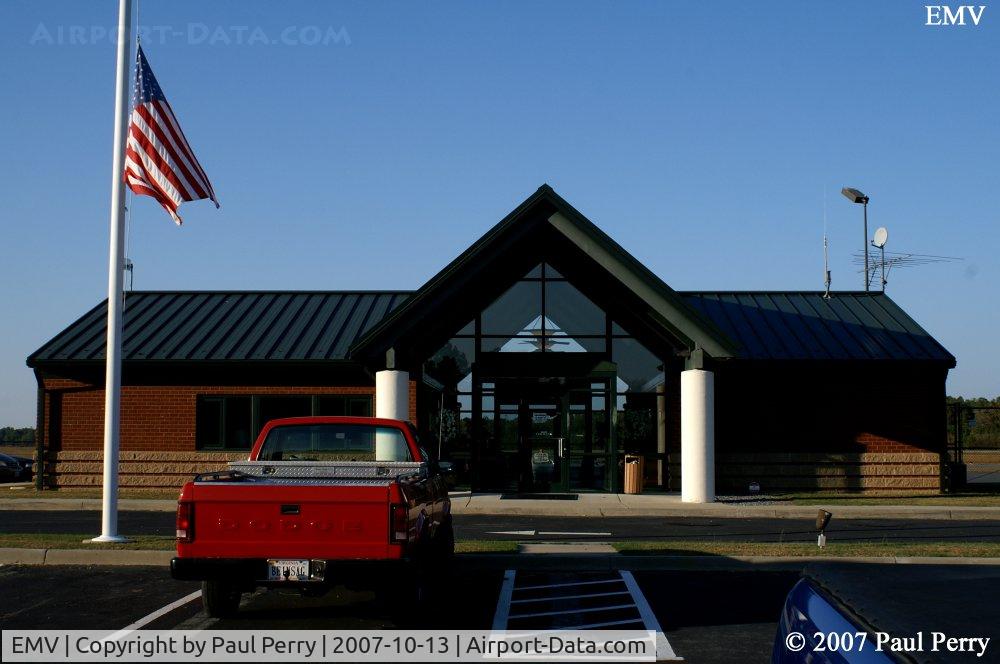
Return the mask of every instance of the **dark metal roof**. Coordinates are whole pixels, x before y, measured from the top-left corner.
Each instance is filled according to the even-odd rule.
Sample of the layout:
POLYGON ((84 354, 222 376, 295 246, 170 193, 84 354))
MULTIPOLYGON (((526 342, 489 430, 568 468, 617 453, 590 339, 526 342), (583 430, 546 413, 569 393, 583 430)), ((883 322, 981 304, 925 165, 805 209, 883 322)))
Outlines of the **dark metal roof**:
MULTIPOLYGON (((325 361, 346 359, 351 345, 409 297, 411 292, 132 292, 126 298, 124 340, 125 360, 220 361, 325 361)), ((740 349, 737 358, 759 360, 906 360, 939 361, 954 366, 955 358, 885 294, 833 293, 829 301, 819 292, 681 292, 684 300, 718 327, 740 349)), ((28 365, 104 360, 106 305, 103 301, 29 357, 28 365)))
POLYGON ((740 358, 748 359, 783 360, 927 360, 944 362, 954 367, 956 359, 884 293, 834 292, 828 300, 822 292, 683 292, 686 301, 721 328, 724 333, 741 346, 740 358))
MULTIPOLYGON (((337 292, 132 292, 127 295, 124 310, 123 356, 126 361, 168 360, 183 361, 269 360, 274 361, 325 360, 344 360, 352 343, 410 295, 405 292, 337 292)), ((105 300, 71 325, 28 358, 28 365, 74 361, 104 361, 107 308, 105 300)))

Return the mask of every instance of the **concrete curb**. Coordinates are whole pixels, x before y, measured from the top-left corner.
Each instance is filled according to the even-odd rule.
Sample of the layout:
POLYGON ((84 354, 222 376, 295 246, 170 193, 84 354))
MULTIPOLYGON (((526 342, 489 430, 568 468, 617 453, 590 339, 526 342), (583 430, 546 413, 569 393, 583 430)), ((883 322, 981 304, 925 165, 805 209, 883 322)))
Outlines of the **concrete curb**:
POLYGON ((0 565, 90 565, 113 566, 167 566, 174 555, 174 551, 148 550, 75 549, 0 548, 0 565))
POLYGON ((1000 566, 1000 558, 912 557, 897 557, 775 556, 660 556, 656 555, 642 556, 591 554, 465 554, 456 558, 456 563, 465 571, 491 571, 507 569, 546 571, 609 571, 622 570, 645 571, 801 571, 808 565, 818 563, 897 565, 969 565, 1000 566))
MULTIPOLYGON (((1000 558, 948 557, 847 557, 825 556, 700 556, 632 555, 596 553, 577 553, 569 554, 549 553, 523 554, 458 554, 455 564, 465 570, 484 570, 519 569, 553 571, 664 570, 687 570, 734 571, 755 569, 782 570, 800 570, 811 563, 942 565, 979 565, 1000 566, 1000 558)), ((114 566, 167 566, 174 555, 174 551, 0 548, 0 565, 91 565, 114 566)))

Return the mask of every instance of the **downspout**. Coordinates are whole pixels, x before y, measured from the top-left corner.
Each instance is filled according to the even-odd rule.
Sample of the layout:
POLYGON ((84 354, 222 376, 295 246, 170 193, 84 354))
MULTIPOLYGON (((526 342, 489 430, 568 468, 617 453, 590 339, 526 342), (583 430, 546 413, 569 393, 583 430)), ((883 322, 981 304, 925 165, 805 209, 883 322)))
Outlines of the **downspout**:
POLYGON ((45 433, 46 429, 45 410, 45 400, 46 396, 43 381, 37 369, 34 372, 38 386, 37 391, 37 403, 35 443, 36 448, 35 483, 35 487, 38 492, 42 491, 44 487, 44 475, 46 467, 45 452, 45 433))

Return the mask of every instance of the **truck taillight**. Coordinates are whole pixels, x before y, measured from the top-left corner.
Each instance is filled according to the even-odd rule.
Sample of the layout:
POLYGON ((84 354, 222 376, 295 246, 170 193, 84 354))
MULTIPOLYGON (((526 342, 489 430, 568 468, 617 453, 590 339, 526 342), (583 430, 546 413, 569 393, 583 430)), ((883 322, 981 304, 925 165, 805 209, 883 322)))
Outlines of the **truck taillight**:
POLYGON ((178 502, 176 518, 176 537, 178 542, 189 543, 193 541, 194 533, 194 504, 191 502, 178 502))
POLYGON ((390 535, 390 543, 406 542, 408 538, 408 509, 407 505, 402 504, 392 505, 391 512, 390 535))

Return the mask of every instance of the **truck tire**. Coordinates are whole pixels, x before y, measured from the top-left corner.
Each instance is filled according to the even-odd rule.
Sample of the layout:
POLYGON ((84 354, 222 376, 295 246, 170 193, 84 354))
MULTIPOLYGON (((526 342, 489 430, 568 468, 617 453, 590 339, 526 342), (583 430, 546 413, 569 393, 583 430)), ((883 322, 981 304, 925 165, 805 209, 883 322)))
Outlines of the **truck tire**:
POLYGON ((436 554, 439 556, 438 562, 450 563, 455 553, 455 540, 453 522, 450 514, 441 525, 435 541, 436 554))
POLYGON ((241 598, 241 593, 237 586, 225 581, 202 581, 202 600, 204 609, 209 616, 215 618, 233 617, 238 611, 241 598))

